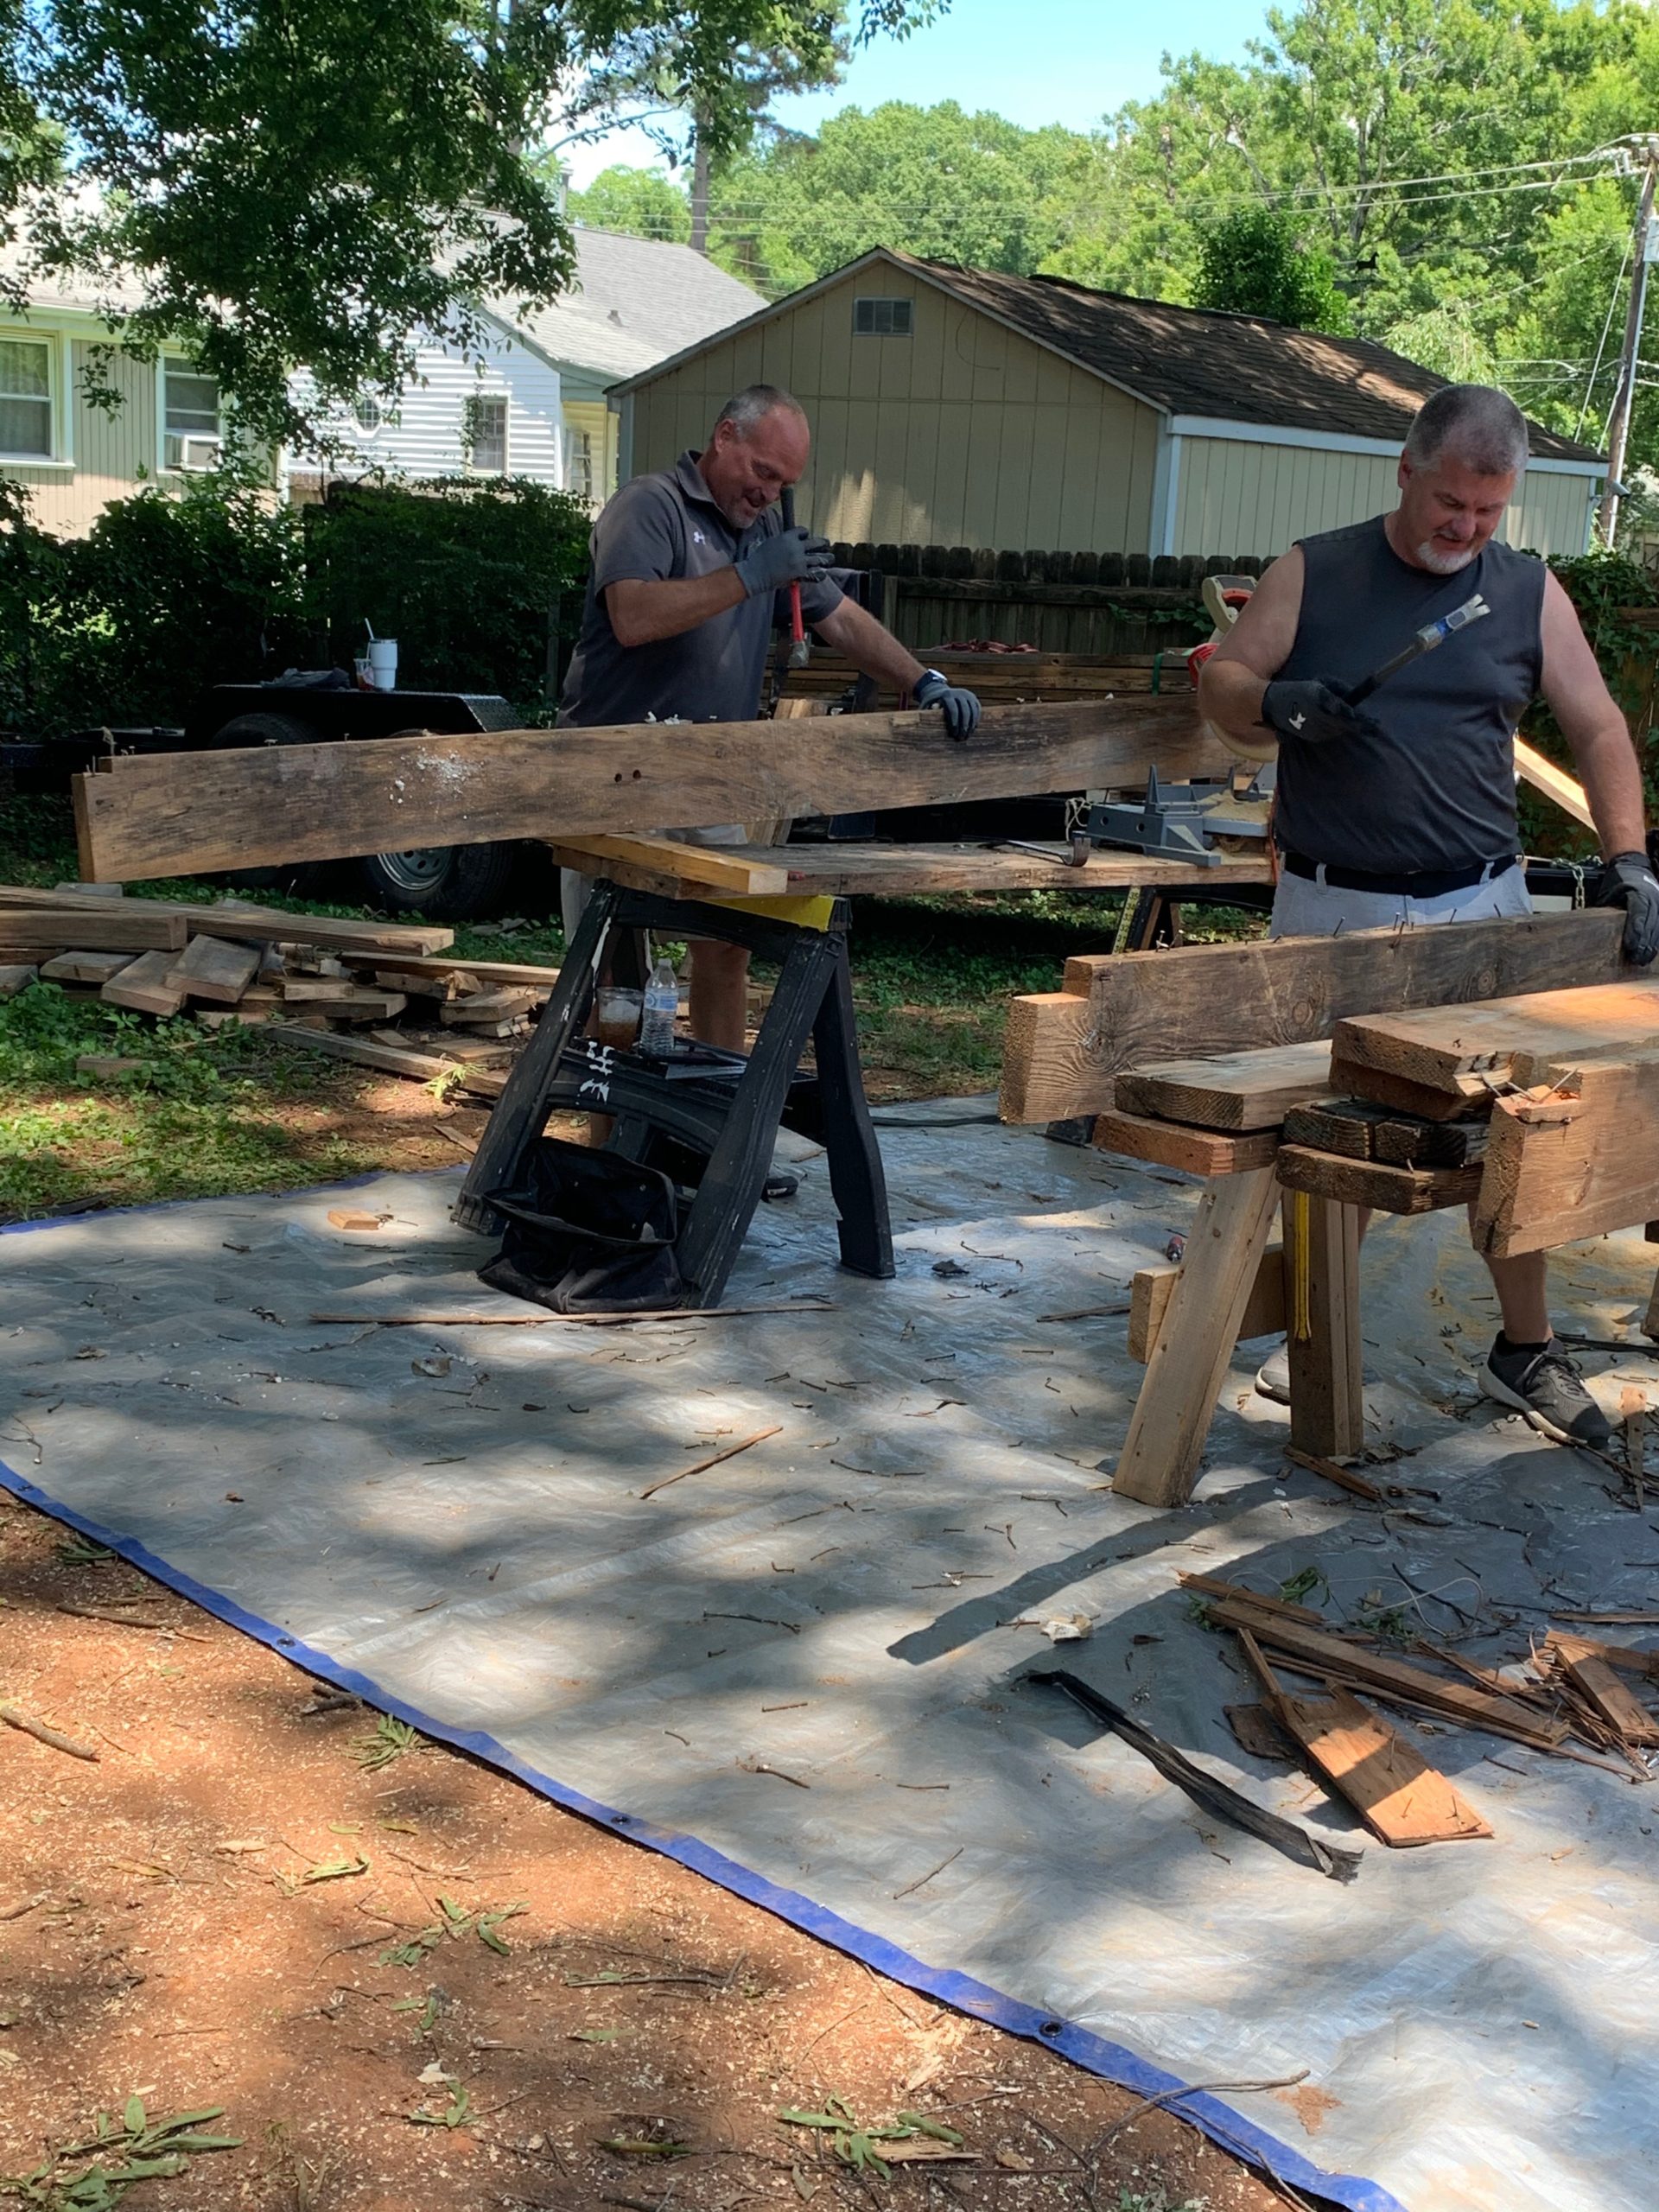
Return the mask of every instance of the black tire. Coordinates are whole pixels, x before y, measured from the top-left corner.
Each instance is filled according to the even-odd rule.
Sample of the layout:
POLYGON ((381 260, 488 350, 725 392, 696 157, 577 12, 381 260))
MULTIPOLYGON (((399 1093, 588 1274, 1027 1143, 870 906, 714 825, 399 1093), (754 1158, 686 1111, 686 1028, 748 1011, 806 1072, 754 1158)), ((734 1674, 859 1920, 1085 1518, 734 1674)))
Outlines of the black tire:
POLYGON ((469 920, 497 912, 518 866, 520 847, 512 841, 366 855, 355 864, 367 900, 388 913, 417 914, 442 921, 469 920))
MULTIPOLYGON (((222 726, 211 741, 211 750, 243 748, 316 742, 317 733, 300 719, 282 715, 255 712, 237 715, 222 726)), ((223 880, 237 890, 280 891, 302 896, 321 884, 327 863, 298 863, 227 871, 223 880)))

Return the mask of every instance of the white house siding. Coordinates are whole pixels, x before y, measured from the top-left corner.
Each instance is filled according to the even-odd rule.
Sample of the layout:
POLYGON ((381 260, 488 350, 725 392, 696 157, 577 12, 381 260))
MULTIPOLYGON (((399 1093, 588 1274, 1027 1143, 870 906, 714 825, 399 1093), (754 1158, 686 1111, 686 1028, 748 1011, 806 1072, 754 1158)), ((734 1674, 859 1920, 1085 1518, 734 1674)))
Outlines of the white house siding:
MULTIPOLYGON (((1391 509, 1397 504, 1397 454, 1343 453, 1314 448, 1185 435, 1179 439, 1173 552, 1179 554, 1275 556, 1302 536, 1341 526, 1391 509)), ((1581 553, 1586 548, 1598 479, 1534 470, 1525 477, 1500 533, 1509 543, 1549 556, 1581 553)))
MULTIPOLYGON (((467 403, 474 395, 505 395, 508 401, 506 474, 561 487, 564 482, 561 379, 558 372, 533 351, 503 340, 477 368, 454 346, 430 339, 418 351, 416 376, 380 428, 366 435, 348 418, 331 421, 329 427, 349 444, 349 455, 330 462, 331 473, 350 474, 359 467, 417 480, 469 474, 464 440, 467 403)), ((299 456, 297 467, 309 465, 299 456)))

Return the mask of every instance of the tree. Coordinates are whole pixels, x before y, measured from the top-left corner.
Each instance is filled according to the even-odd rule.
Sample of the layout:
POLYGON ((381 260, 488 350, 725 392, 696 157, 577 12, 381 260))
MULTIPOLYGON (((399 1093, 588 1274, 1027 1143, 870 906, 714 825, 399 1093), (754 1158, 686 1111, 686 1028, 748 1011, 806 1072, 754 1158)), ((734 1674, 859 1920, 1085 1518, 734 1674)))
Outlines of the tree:
POLYGON ((1348 301, 1336 289, 1330 256, 1304 245, 1292 218, 1263 207, 1243 209, 1212 224, 1202 234, 1192 302, 1199 307, 1267 317, 1290 327, 1343 334, 1351 331, 1352 320, 1348 301))
POLYGON ((600 172, 585 190, 568 194, 567 210, 578 225, 683 244, 690 234, 690 211, 685 191, 658 170, 614 164, 600 172))
MULTIPOLYGON (((423 327, 477 346, 486 298, 548 301, 572 276, 571 238, 555 183, 530 151, 557 111, 601 129, 622 85, 654 74, 697 115, 714 155, 743 143, 752 118, 731 57, 747 48, 818 48, 839 18, 810 0, 404 0, 365 11, 342 0, 38 0, 8 10, 0 91, 0 216, 27 217, 24 273, 138 288, 138 307, 111 308, 124 347, 153 356, 163 340, 182 343, 234 399, 242 422, 257 438, 304 439, 310 424, 367 388, 394 391, 410 377, 423 327), (309 409, 289 397, 289 372, 299 363, 310 370, 309 409)), ((937 0, 867 0, 861 35, 902 29, 937 0)))

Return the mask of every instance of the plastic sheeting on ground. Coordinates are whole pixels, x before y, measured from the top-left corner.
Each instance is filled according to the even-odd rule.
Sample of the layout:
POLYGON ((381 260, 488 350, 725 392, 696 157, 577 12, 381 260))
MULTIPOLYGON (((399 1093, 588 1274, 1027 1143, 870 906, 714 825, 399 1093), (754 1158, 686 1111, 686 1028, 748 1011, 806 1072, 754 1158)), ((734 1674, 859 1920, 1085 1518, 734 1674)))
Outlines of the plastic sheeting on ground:
MULTIPOLYGON (((982 1101, 884 1112, 899 1275, 884 1286, 838 1272, 823 1163, 807 1162, 798 1199, 761 1209, 728 1297, 734 1305, 826 1295, 836 1311, 626 1326, 381 1328, 312 1316, 517 1313, 472 1280, 486 1247, 448 1224, 454 1177, 386 1177, 353 1187, 347 1205, 386 1217, 377 1232, 330 1227, 337 1192, 227 1198, 27 1226, 0 1242, 6 1476, 285 1649, 887 1967, 1129 2081, 1267 2078, 1310 2068, 1309 2093, 1188 2103, 1210 2130, 1359 2212, 1649 2212, 1659 2194, 1654 1793, 1611 1774, 1459 1731, 1421 1732, 1422 1749, 1491 1820, 1496 1840, 1395 1853, 1367 1842, 1358 1880, 1340 1887, 1213 1820, 1027 1671, 1058 1657, 1156 1731, 1271 1807, 1351 1844, 1357 1824, 1294 1770, 1250 1759, 1229 1733, 1222 1707, 1252 1694, 1228 1639, 1206 1631, 1174 1583, 1179 1567, 1229 1573, 1266 1591, 1312 1566, 1333 1615, 1391 1612, 1480 1659, 1514 1658, 1558 1610, 1655 1603, 1659 1540, 1596 1461, 1549 1446, 1473 1394, 1495 1308, 1458 1216, 1377 1223, 1363 1259, 1370 1433, 1398 1449, 1416 1519, 1356 1506, 1281 1460, 1286 1415, 1252 1395, 1243 1356, 1223 1398, 1196 1506, 1157 1514, 1100 1488, 1141 1377, 1123 1350, 1128 1279, 1190 1219, 1196 1186, 994 1126, 982 1101), (778 1435, 645 1499, 649 1484, 776 1422, 778 1435), (1093 1632, 1054 1651, 1037 1622, 1086 1614, 1093 1632)), ((1635 1236, 1572 1249, 1554 1267, 1562 1325, 1614 1335, 1646 1300, 1655 1255, 1635 1236)), ((1591 1359, 1606 1396, 1659 1369, 1591 1359)))

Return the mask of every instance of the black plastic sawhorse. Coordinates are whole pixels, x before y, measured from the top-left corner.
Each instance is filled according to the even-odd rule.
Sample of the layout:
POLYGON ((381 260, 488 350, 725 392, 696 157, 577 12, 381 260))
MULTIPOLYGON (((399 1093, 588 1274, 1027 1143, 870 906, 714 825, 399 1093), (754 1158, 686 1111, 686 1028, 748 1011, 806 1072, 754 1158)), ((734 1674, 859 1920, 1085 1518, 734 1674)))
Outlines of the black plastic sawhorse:
POLYGON ((824 1146, 836 1211, 842 1265, 880 1280, 894 1274, 884 1173, 859 1069, 847 945, 850 907, 838 899, 823 930, 722 906, 660 898, 597 880, 546 1007, 497 1101, 453 1212, 460 1225, 488 1235, 500 1225, 490 1197, 513 1187, 527 1151, 557 1108, 601 1112, 613 1118, 610 1147, 655 1166, 653 1153, 700 1158, 702 1170, 676 1244, 690 1306, 717 1306, 770 1171, 778 1128, 787 1125, 824 1146), (750 1056, 717 1055, 690 1073, 582 1036, 612 932, 642 928, 669 938, 717 938, 779 963, 780 974, 750 1056), (817 1077, 797 1077, 808 1037, 814 1044, 817 1077))

